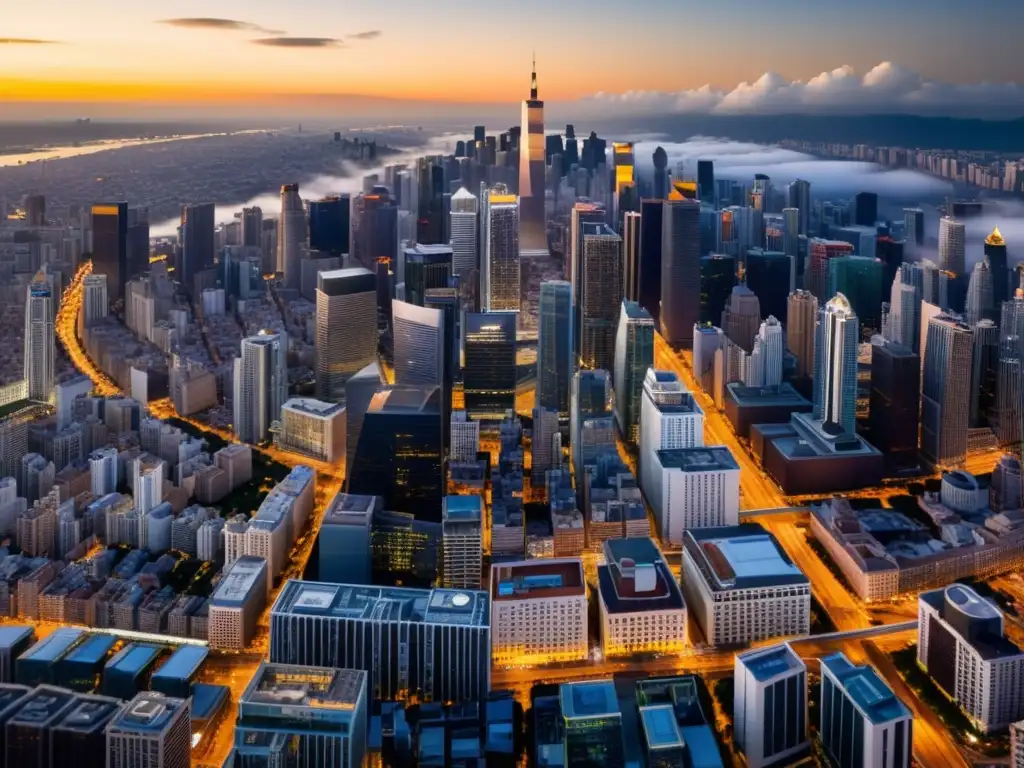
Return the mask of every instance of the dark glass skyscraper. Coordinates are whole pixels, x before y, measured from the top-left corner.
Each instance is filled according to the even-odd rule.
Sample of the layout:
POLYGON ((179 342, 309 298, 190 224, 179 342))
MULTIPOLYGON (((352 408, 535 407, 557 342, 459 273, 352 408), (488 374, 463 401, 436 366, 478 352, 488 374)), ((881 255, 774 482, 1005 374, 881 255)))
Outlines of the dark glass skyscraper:
POLYGON ((149 269, 149 251, 150 229, 148 208, 130 208, 127 213, 128 217, 127 234, 127 262, 128 270, 125 278, 126 282, 140 275, 149 269))
POLYGON ((1001 307, 1003 302, 1008 300, 1013 292, 1010 286, 1010 277, 1007 261, 1007 247, 1005 241, 998 228, 995 228, 991 234, 985 239, 984 249, 985 257, 991 267, 994 303, 996 307, 1001 307))
POLYGON ((872 344, 870 407, 870 442, 885 455, 887 466, 891 472, 916 466, 919 425, 920 383, 921 364, 919 356, 908 347, 887 341, 884 345, 872 344))
POLYGON ((349 252, 351 201, 348 194, 336 196, 330 196, 318 201, 311 201, 308 205, 309 227, 309 243, 311 249, 335 255, 341 255, 349 252))
POLYGON ((124 297, 125 287, 128 277, 127 246, 128 206, 126 202, 97 204, 92 207, 93 246, 92 251, 93 273, 106 275, 109 301, 113 303, 124 297))
POLYGON ((700 322, 718 324, 736 282, 735 260, 732 256, 720 254, 712 254, 700 258, 701 277, 700 322))
POLYGON ((787 321, 788 297, 791 291, 792 279, 793 259, 784 253, 752 249, 747 252, 745 277, 747 286, 758 298, 762 317, 774 316, 784 325, 787 321))
POLYGON ((350 476, 348 491, 353 494, 382 496, 386 509, 413 514, 418 519, 436 522, 441 521, 441 500, 445 490, 443 473, 441 391, 439 386, 396 386, 373 396, 365 416, 350 476))
POLYGON ((862 192, 855 195, 854 206, 854 223, 859 226, 873 227, 878 219, 878 194, 870 192, 862 192))
POLYGON ((452 266, 453 252, 451 246, 437 245, 427 246, 417 245, 405 249, 401 257, 403 261, 403 275, 405 286, 406 301, 423 307, 427 289, 445 288, 449 286, 452 275, 452 266))
POLYGON ((567 419, 569 414, 569 398, 573 365, 573 346, 572 342, 573 320, 572 287, 567 281, 549 281, 541 283, 539 314, 539 331, 537 365, 537 403, 539 407, 558 411, 560 419, 567 419))
POLYGON ((181 212, 181 258, 178 267, 177 278, 185 291, 191 293, 194 288, 195 276, 200 272, 214 267, 215 236, 215 208, 213 202, 183 206, 181 212))
POLYGON ((472 313, 466 315, 464 385, 465 409, 475 419, 503 419, 507 410, 514 409, 517 379, 516 368, 516 313, 472 313))
POLYGON ((654 193, 654 198, 660 201, 667 198, 669 189, 668 162, 668 157, 666 151, 660 146, 655 149, 653 155, 654 177, 653 189, 654 193))
POLYGON ((661 289, 663 200, 658 199, 641 201, 639 276, 639 283, 637 293, 637 300, 651 315, 657 328, 660 321, 661 289))
POLYGON ((714 166, 712 160, 698 160, 697 165, 697 173, 698 193, 699 199, 703 202, 714 205, 715 201, 714 166))
POLYGON ((701 282, 700 257, 700 205, 697 201, 685 199, 675 190, 663 204, 661 278, 661 310, 660 325, 662 334, 669 345, 678 348, 692 348, 694 328, 699 319, 701 282))

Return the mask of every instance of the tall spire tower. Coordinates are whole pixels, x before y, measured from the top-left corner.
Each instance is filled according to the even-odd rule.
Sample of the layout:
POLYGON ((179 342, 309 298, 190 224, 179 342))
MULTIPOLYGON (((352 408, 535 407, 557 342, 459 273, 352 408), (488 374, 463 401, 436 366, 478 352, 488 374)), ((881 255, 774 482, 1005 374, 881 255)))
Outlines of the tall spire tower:
POLYGON ((522 103, 522 125, 519 150, 520 164, 519 189, 520 203, 520 250, 532 250, 547 249, 545 214, 545 164, 544 103, 539 98, 536 65, 534 56, 531 77, 530 97, 522 103))

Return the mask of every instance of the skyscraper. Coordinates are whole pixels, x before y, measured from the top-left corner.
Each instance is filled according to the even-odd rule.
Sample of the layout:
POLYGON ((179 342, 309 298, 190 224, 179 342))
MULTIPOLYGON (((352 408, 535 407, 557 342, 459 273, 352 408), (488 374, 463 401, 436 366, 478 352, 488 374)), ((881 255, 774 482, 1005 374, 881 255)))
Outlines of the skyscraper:
POLYGON ((641 200, 640 242, 638 298, 638 302, 652 314, 656 328, 660 327, 661 288, 662 270, 662 229, 664 206, 661 199, 641 200))
POLYGON ((884 265, 879 258, 847 255, 828 260, 829 278, 828 296, 840 293, 846 296, 859 320, 865 326, 876 330, 881 329, 881 309, 883 294, 884 265))
POLYGON ((736 656, 734 671, 734 741, 744 754, 749 768, 764 768, 768 766, 788 763, 808 749, 807 728, 807 667, 787 643, 775 646, 751 650, 736 656))
POLYGON ((753 209, 762 213, 769 212, 772 188, 770 177, 761 173, 757 173, 754 177, 753 183, 750 194, 750 204, 753 209))
POLYGON ((281 187, 281 213, 278 225, 277 272, 284 274, 284 283, 287 288, 297 289, 300 287, 301 271, 300 261, 303 247, 307 240, 307 226, 306 215, 299 192, 299 184, 286 184, 281 187))
POLYGON ((697 174, 698 196, 700 201, 713 206, 715 203, 715 184, 714 165, 713 160, 697 160, 697 174))
POLYGON ((83 282, 83 305, 84 323, 86 328, 94 322, 107 316, 109 307, 106 275, 93 273, 84 277, 83 282))
POLYGON ((127 240, 127 280, 133 279, 149 270, 150 238, 149 209, 144 207, 133 207, 128 209, 127 240))
MULTIPOLYGON (((366 413, 374 395, 383 389, 385 385, 379 363, 375 360, 346 380, 342 388, 344 394, 346 407, 346 467, 352 467, 366 413)), ((350 470, 346 476, 350 476, 350 470)))
POLYGON ((430 385, 408 386, 397 385, 374 395, 366 412, 350 474, 348 490, 349 494, 380 495, 384 501, 384 509, 413 514, 417 519, 441 523, 441 502, 444 492, 440 387, 430 385))
POLYGON ((350 241, 351 198, 348 194, 328 196, 318 201, 310 201, 309 206, 309 247, 314 250, 337 256, 349 253, 350 241))
POLYGON ((623 225, 622 232, 622 269, 623 275, 622 284, 624 298, 634 301, 639 301, 640 270, 640 261, 641 213, 637 211, 625 211, 622 218, 623 225))
POLYGON ((745 263, 745 279, 747 287, 757 296, 763 318, 772 314, 784 324, 787 322, 787 299, 793 289, 795 257, 781 252, 766 251, 755 247, 747 252, 745 263))
POLYGON ((782 326, 774 316, 769 316, 760 326, 754 342, 747 369, 746 386, 776 387, 782 384, 785 347, 785 336, 782 326))
POLYGON ((811 238, 808 243, 808 253, 809 271, 804 274, 804 287, 818 298, 819 302, 827 301, 829 296, 828 290, 829 276, 829 261, 849 254, 853 254, 855 250, 853 245, 844 241, 829 240, 821 238, 811 238))
MULTIPOLYGON (((501 183, 486 192, 483 201, 483 249, 481 271, 481 309, 486 312, 520 312, 520 200, 501 183)), ((543 159, 543 145, 540 150, 543 159)))
POLYGON ((860 192, 855 195, 854 202, 854 223, 859 226, 874 227, 878 219, 878 194, 871 192, 860 192))
POLYGON ((799 209, 798 235, 808 236, 811 208, 810 182, 797 179, 788 186, 788 207, 799 209))
POLYGON ((965 254, 965 224, 948 216, 940 218, 939 235, 939 268, 958 276, 966 275, 965 254))
POLYGON ((929 461, 940 466, 951 466, 961 463, 966 455, 970 405, 970 392, 973 346, 972 329, 951 315, 939 314, 928 321, 924 364, 921 418, 922 422, 921 453, 929 461))
POLYGON ((159 693, 145 691, 139 693, 111 720, 106 729, 106 768, 189 768, 191 753, 191 734, 190 699, 185 700, 167 697, 159 693))
POLYGON ((366 269, 358 267, 318 273, 316 327, 316 364, 317 398, 337 402, 344 399, 346 380, 376 359, 378 338, 377 325, 376 277, 366 269))
POLYGON ((615 413, 619 431, 629 443, 636 444, 639 438, 641 400, 646 372, 654 363, 654 324, 649 312, 636 302, 624 300, 621 305, 615 348, 614 371, 615 413))
POLYGON ((653 186, 654 199, 658 201, 666 199, 669 193, 669 179, 667 170, 668 162, 668 157, 666 151, 660 146, 655 149, 653 156, 654 178, 653 186))
POLYGON ((583 294, 583 238, 588 224, 606 224, 606 213, 603 207, 595 203, 580 201, 575 204, 571 212, 570 225, 570 238, 568 260, 568 280, 572 284, 573 306, 575 311, 573 333, 573 354, 574 363, 579 359, 582 337, 582 323, 580 310, 583 294))
POLYGON ((844 295, 838 293, 818 312, 818 324, 815 337, 814 388, 814 418, 823 422, 826 427, 837 428, 850 435, 856 432, 857 359, 859 336, 858 318, 844 295))
POLYGON ((251 247, 262 247, 262 241, 263 223, 262 210, 260 207, 243 208, 240 215, 241 245, 251 247))
POLYGON ((281 418, 281 408, 287 399, 288 391, 287 364, 287 335, 264 331, 259 334, 242 339, 239 357, 235 359, 234 377, 234 425, 239 441, 254 443, 262 442, 268 439, 271 423, 281 418))
POLYGON ((444 319, 441 310, 421 307, 407 302, 395 300, 392 304, 394 332, 394 371, 396 384, 403 385, 433 384, 442 385, 444 378, 445 357, 444 342, 444 319))
POLYGON ((991 267, 994 303, 996 307, 1001 307, 1002 303, 1010 298, 1013 292, 1010 288, 1010 278, 1007 260, 1007 245, 997 226, 990 235, 986 237, 984 245, 985 258, 991 267))
POLYGON ((507 410, 515 408, 515 400, 517 379, 516 368, 516 313, 469 313, 465 320, 464 394, 466 411, 475 419, 503 419, 507 410))
POLYGON ((919 428, 921 362, 914 348, 898 343, 888 341, 883 344, 872 344, 870 406, 869 410, 870 438, 871 444, 884 454, 887 467, 891 471, 916 466, 919 428))
POLYGON ((661 332, 669 346, 691 349, 693 341, 693 327, 699 321, 700 299, 700 203, 685 199, 674 190, 669 199, 664 202, 662 229, 661 332))
POLYGON ((53 392, 55 356, 54 308, 52 288, 44 269, 40 269, 31 282, 28 288, 25 309, 24 344, 24 374, 27 396, 30 399, 48 403, 53 392))
POLYGON ((903 275, 906 270, 902 269, 897 272, 893 282, 890 297, 890 307, 887 327, 883 330, 885 337, 892 342, 903 345, 915 352, 919 349, 921 299, 920 288, 911 282, 904 282, 903 275))
POLYGON ((519 145, 519 194, 521 209, 521 220, 517 222, 521 244, 524 250, 548 249, 545 216, 545 159, 544 104, 539 98, 535 61, 534 61, 529 99, 523 101, 521 131, 519 145))
POLYGON ((465 287, 470 281, 471 274, 480 268, 478 251, 479 247, 478 234, 478 215, 479 203, 476 197, 463 186, 451 198, 450 228, 451 234, 451 244, 453 253, 452 264, 453 273, 460 279, 460 287, 465 287))
MULTIPOLYGON (((973 325, 984 319, 995 320, 994 286, 995 276, 989 262, 984 259, 976 263, 972 271, 968 287, 966 306, 964 317, 967 325, 973 325)), ((1003 271, 1005 276, 1005 267, 1003 271)))
POLYGON ((920 246, 924 244, 925 228, 924 211, 919 208, 907 208, 903 210, 904 215, 905 237, 908 244, 914 246, 920 246))
POLYGON ((721 254, 710 254, 702 257, 700 261, 701 277, 701 292, 700 323, 719 323, 736 282, 736 261, 733 256, 721 254))
POLYGON ((969 424, 971 428, 988 426, 990 416, 995 416, 999 365, 1000 333, 999 329, 992 320, 984 319, 972 324, 973 342, 971 380, 970 388, 971 398, 969 424))
POLYGON ((809 376, 815 369, 815 358, 816 328, 818 313, 818 299, 806 290, 798 290, 789 295, 788 302, 787 348, 796 356, 797 375, 801 377, 809 376))
POLYGON ((573 325, 572 285, 566 281, 545 281, 540 286, 539 329, 537 364, 537 403, 539 407, 557 411, 561 420, 569 417, 569 394, 574 366, 573 345, 572 341, 573 325))
POLYGON ((436 288, 446 288, 450 285, 452 274, 453 248, 448 245, 429 245, 418 244, 404 248, 401 254, 396 283, 405 283, 405 299, 413 304, 424 306, 426 290, 436 288))
POLYGON ((215 235, 215 208, 213 203, 198 204, 182 206, 180 223, 181 243, 181 257, 177 278, 185 290, 191 295, 194 291, 196 274, 214 267, 215 235))
POLYGON ((622 298, 621 238, 605 224, 584 224, 583 232, 582 296, 579 310, 581 317, 581 328, 580 363, 583 367, 609 370, 613 367, 616 326, 619 304, 622 298))
POLYGON ((758 297, 744 284, 734 286, 729 301, 721 315, 721 326, 728 338, 745 352, 749 354, 753 349, 754 339, 760 325, 762 314, 758 297))
POLYGON ((125 284, 128 279, 127 246, 127 216, 128 206, 126 202, 97 204, 92 206, 92 251, 93 273, 107 275, 107 293, 112 304, 125 296, 125 284))

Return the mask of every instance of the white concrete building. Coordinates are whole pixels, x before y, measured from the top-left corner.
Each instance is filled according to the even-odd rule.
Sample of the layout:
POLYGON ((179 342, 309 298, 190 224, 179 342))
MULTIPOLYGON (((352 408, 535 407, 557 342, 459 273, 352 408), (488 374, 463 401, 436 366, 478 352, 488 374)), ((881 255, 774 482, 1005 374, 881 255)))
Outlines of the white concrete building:
POLYGON ((675 373, 650 368, 645 376, 640 417, 639 457, 638 471, 641 490, 650 499, 660 481, 654 454, 659 450, 704 446, 704 415, 691 393, 687 392, 675 373))
POLYGON ((740 471, 737 463, 726 446, 710 446, 661 450, 654 452, 653 475, 660 477, 660 483, 652 488, 648 500, 654 512, 660 538, 675 545, 681 544, 684 533, 690 529, 729 526, 738 524, 740 471))
POLYGON ((585 660, 588 656, 587 588, 581 560, 577 558, 545 559, 496 564, 492 566, 490 584, 492 657, 495 664, 535 664, 552 662, 585 660))
POLYGON ((747 768, 763 768, 774 765, 788 765, 809 748, 807 721, 807 667, 787 643, 753 650, 735 656, 734 672, 733 742, 745 756, 747 768))
POLYGON ((210 598, 208 628, 210 648, 243 651, 255 633, 259 618, 266 604, 269 593, 269 581, 267 577, 267 562, 260 557, 243 556, 227 568, 210 598))
POLYGON ((190 711, 190 699, 176 699, 154 692, 145 691, 136 695, 105 727, 107 768, 186 768, 190 765, 192 733, 190 711))
POLYGON ((281 410, 281 428, 278 434, 278 445, 283 450, 298 453, 328 463, 341 460, 346 454, 346 410, 343 404, 330 403, 310 398, 291 398, 284 403, 281 410))
POLYGON ((687 639, 687 613, 682 593, 656 543, 650 538, 607 539, 603 544, 605 564, 598 567, 598 581, 602 650, 605 658, 622 655, 628 656, 638 653, 677 653, 683 650, 687 639))
POLYGON ((758 524, 743 524, 730 527, 687 530, 683 539, 683 584, 687 605, 710 646, 741 645, 777 637, 806 636, 810 631, 810 584, 807 578, 789 558, 774 538, 758 524))
POLYGON ((480 448, 480 422, 476 420, 470 420, 465 410, 457 410, 452 412, 451 419, 451 445, 449 457, 451 461, 474 461, 480 448))
POLYGON ((986 734, 1004 728, 1024 717, 1024 652, 1004 636, 1004 615, 992 602, 979 596, 970 586, 954 584, 945 588, 922 593, 919 598, 917 659, 936 683, 957 702, 974 727, 986 734))

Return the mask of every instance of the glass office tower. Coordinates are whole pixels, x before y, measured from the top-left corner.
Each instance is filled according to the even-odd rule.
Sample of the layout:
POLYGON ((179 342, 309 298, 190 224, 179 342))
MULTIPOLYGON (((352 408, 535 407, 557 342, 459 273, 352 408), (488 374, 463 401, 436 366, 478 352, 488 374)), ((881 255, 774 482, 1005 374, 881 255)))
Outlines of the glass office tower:
POLYGON ((516 313, 474 313, 466 315, 464 385, 465 408, 474 419, 503 419, 507 410, 515 408, 515 401, 517 377, 516 368, 516 313))

